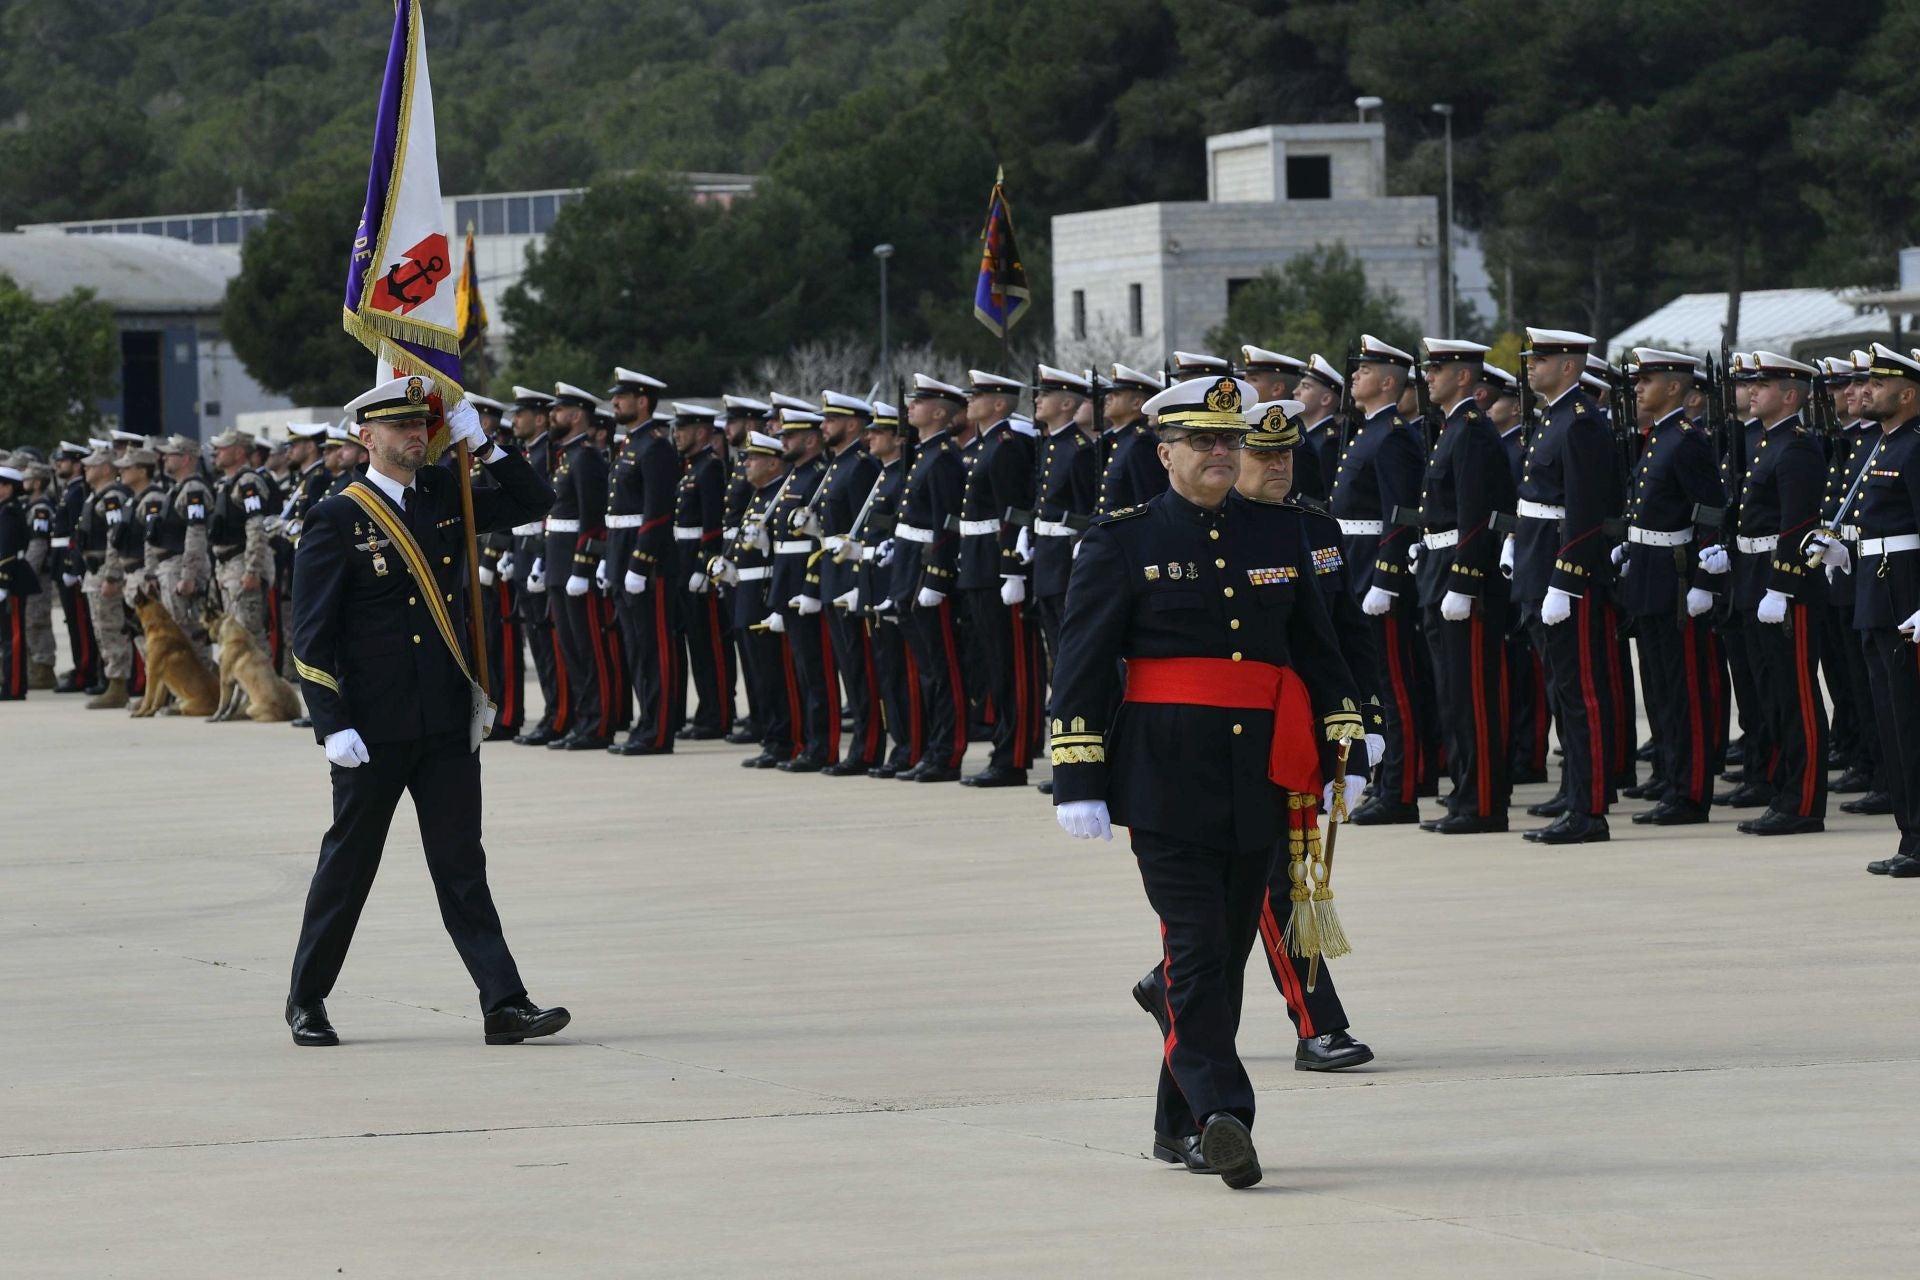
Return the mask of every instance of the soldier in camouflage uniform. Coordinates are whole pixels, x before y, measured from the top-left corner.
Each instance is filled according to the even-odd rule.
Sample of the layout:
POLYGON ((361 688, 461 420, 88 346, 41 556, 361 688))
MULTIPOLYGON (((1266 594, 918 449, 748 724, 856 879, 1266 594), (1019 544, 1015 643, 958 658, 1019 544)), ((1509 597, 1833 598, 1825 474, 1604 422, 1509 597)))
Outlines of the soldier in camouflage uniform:
POLYGON ((25 558, 44 588, 28 599, 25 611, 26 638, 29 661, 29 689, 50 691, 55 685, 56 644, 53 623, 54 581, 58 573, 52 554, 52 530, 56 515, 56 505, 51 494, 54 472, 49 464, 31 459, 24 469, 29 539, 25 558))
POLYGON ((160 590, 165 607, 191 641, 202 660, 212 661, 203 609, 213 580, 208 531, 213 505, 212 489, 198 472, 199 442, 183 436, 173 436, 164 443, 160 451, 165 470, 172 484, 157 533, 149 527, 146 564, 160 590))
POLYGON ((112 550, 112 541, 123 524, 132 518, 132 494, 116 477, 114 455, 102 448, 81 460, 90 492, 83 502, 73 538, 84 569, 82 586, 101 657, 105 688, 86 703, 88 709, 116 709, 126 706, 133 663, 133 649, 128 635, 124 593, 124 568, 112 550))
POLYGON ((253 440, 246 434, 232 429, 214 438, 215 466, 221 477, 215 483, 209 538, 222 610, 244 625, 264 653, 270 653, 267 593, 273 584, 273 559, 265 522, 272 496, 268 481, 248 464, 253 440))

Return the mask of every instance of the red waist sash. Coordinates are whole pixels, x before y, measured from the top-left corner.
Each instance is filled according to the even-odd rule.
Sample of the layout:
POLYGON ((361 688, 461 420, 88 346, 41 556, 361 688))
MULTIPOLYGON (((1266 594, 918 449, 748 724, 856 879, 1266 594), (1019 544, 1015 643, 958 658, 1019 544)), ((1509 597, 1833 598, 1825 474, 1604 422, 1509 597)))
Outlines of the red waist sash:
POLYGON ((1274 719, 1268 766, 1268 779, 1288 791, 1318 796, 1321 786, 1318 752, 1312 730, 1314 720, 1310 701, 1304 683, 1293 669, 1259 662, 1194 657, 1188 658, 1128 658, 1125 697, 1128 702, 1271 711, 1274 719))

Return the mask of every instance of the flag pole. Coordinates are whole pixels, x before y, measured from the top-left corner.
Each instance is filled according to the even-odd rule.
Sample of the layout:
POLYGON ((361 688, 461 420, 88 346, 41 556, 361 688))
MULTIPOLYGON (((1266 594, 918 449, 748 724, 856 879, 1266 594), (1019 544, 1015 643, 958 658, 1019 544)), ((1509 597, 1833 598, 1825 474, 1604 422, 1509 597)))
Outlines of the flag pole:
POLYGON ((456 445, 456 462, 466 555, 469 601, 469 631, 474 660, 474 676, 484 695, 491 697, 489 666, 486 645, 483 609, 484 597, 479 575, 477 533, 471 482, 472 460, 467 443, 463 440, 456 445))

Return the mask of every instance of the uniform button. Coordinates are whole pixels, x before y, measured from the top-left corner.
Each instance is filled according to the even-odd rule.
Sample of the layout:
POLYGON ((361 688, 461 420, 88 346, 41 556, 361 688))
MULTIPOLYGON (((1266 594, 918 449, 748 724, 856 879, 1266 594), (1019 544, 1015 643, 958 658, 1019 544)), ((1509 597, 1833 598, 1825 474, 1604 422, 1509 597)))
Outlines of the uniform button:
POLYGON ((408 599, 408 604, 411 606, 417 604, 417 598, 410 596, 408 599))
POLYGON ((1239 619, 1235 618, 1236 619, 1230 619, 1229 623, 1230 629, 1238 630, 1241 624, 1239 619))
POLYGON ((1224 559, 1216 559, 1215 566, 1218 569, 1224 569, 1226 566, 1224 559))
POLYGON ((451 565, 451 556, 443 556, 443 565, 451 565))
POLYGON ((1243 660, 1243 653, 1239 651, 1234 651, 1231 656, 1231 660, 1235 662, 1239 662, 1243 660))
POLYGON ((1234 595, 1234 588, 1230 586, 1223 588, 1224 594, 1227 598, 1232 598, 1234 595))
POLYGON ((421 643, 421 636, 415 633, 412 637, 412 642, 416 644, 416 645, 421 643))
POLYGON ((452 602, 454 598, 453 593, 448 593, 446 597, 448 602, 452 602))
POLYGON ((1220 536, 1219 530, 1215 529, 1213 530, 1209 530, 1209 537, 1213 540, 1218 540, 1220 536))
POLYGON ((1232 733, 1235 735, 1241 735, 1243 732, 1243 725, 1240 723, 1236 723, 1232 725, 1232 733))

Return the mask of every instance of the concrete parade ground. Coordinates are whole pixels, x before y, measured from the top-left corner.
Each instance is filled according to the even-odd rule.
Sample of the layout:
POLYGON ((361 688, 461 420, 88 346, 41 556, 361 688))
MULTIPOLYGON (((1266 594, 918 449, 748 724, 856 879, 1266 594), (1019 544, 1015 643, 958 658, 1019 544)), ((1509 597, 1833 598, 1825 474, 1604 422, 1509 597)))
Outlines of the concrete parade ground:
POLYGON ((1263 1185, 1243 1193, 1148 1158, 1159 1036, 1128 990, 1158 954, 1157 932, 1125 845, 1070 842, 1039 794, 741 771, 742 748, 699 742, 661 760, 485 747, 486 831, 495 896, 533 999, 571 1007, 573 1026, 552 1040, 487 1049, 471 985, 441 927, 407 803, 330 1011, 345 1043, 322 1051, 292 1047, 281 1013, 303 896, 330 810, 325 761, 307 731, 84 711, 81 698, 39 693, 0 708, 0 766, 10 805, 0 842, 0 980, 10 1033, 0 1040, 0 1206, 7 1276, 913 1276, 1744 1277, 1913 1275, 1920 1234, 1905 1188, 1920 1156, 1920 1123, 1904 1092, 1920 1058, 1920 1004, 1911 970, 1920 884, 1867 876, 1863 864, 1891 852, 1891 820, 1833 816, 1824 838, 1763 840, 1737 835, 1725 809, 1707 826, 1656 833, 1616 812, 1612 844, 1565 848, 1379 828, 1342 833, 1334 885, 1356 952, 1331 966, 1372 1066, 1337 1076, 1295 1072, 1285 1008, 1256 957, 1241 1042, 1259 1092, 1263 1185))

